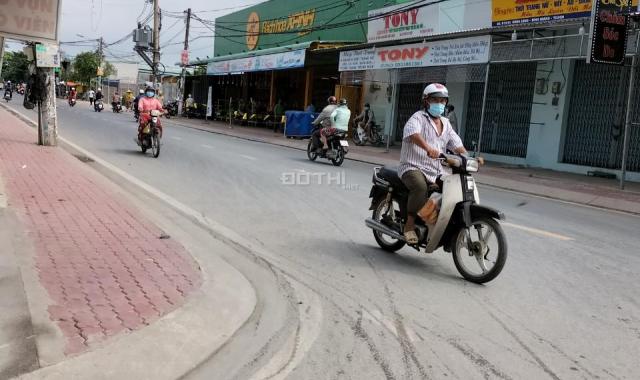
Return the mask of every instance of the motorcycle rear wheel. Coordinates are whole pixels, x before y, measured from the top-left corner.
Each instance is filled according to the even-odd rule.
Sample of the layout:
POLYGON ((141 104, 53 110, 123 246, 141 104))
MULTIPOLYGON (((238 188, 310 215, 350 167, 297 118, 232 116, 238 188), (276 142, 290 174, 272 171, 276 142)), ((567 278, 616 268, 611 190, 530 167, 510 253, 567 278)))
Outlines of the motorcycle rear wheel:
MULTIPOLYGON (((394 239, 375 230, 373 230, 374 238, 380 247, 387 252, 394 253, 404 247, 407 244, 403 241, 394 239)), ((386 199, 382 198, 375 207, 373 213, 372 218, 376 221, 381 222, 383 216, 387 210, 388 206, 386 199)), ((394 205, 394 210, 390 211, 394 214, 396 210, 394 205)))
POLYGON ((502 270, 506 262, 508 249, 506 239, 503 230, 497 221, 490 217, 481 216, 473 219, 469 231, 472 249, 470 251, 468 245, 467 230, 464 226, 454 235, 452 247, 452 254, 455 265, 460 274, 468 281, 479 284, 488 282, 496 278, 502 270), (494 243, 489 240, 493 235, 496 241, 494 243), (474 242, 473 235, 477 234, 478 238, 474 242), (487 264, 493 264, 491 268, 487 268, 487 264), (478 274, 478 270, 473 271, 472 268, 480 269, 478 274))
POLYGON ((317 159, 318 155, 318 154, 316 151, 316 149, 313 143, 313 139, 312 137, 309 141, 307 149, 307 154, 308 158, 310 161, 314 161, 317 159))
POLYGON ((331 160, 334 166, 341 166, 343 163, 345 158, 345 154, 344 150, 341 145, 339 148, 338 146, 336 158, 332 159, 331 160))

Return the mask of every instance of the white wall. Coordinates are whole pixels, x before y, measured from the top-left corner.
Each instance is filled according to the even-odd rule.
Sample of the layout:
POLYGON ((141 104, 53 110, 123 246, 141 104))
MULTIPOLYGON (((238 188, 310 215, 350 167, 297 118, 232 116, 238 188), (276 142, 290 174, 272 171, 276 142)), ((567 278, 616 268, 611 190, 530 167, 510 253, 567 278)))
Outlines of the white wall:
POLYGON ((566 118, 569 106, 571 75, 573 69, 572 60, 557 60, 553 62, 549 61, 538 63, 536 79, 549 79, 545 87, 546 94, 534 94, 533 101, 527 153, 526 162, 532 166, 552 168, 558 163, 561 147, 563 127, 566 123, 566 118), (560 82, 563 91, 558 95, 557 105, 553 105, 553 100, 555 96, 552 92, 553 82, 560 82), (562 75, 561 64, 566 76, 562 75))
POLYGON ((379 125, 384 127, 384 135, 388 135, 388 129, 392 124, 390 119, 391 115, 392 105, 387 94, 387 88, 390 84, 390 74, 389 70, 370 70, 365 73, 365 78, 363 82, 363 94, 364 103, 369 103, 376 117, 376 121, 379 125), (379 89, 372 91, 371 84, 375 84, 379 86, 379 89))

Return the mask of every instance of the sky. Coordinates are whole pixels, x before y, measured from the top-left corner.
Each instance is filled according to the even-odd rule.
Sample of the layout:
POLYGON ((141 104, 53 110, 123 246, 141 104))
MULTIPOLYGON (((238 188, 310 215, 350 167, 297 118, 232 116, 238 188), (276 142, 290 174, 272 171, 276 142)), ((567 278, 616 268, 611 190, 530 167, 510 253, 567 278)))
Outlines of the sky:
MULTIPOLYGON (((62 10, 60 32, 60 42, 103 38, 107 44, 117 41, 136 28, 138 20, 146 18, 152 9, 152 4, 145 4, 145 0, 62 0, 62 10)), ((159 0, 160 8, 168 12, 181 13, 190 7, 195 14, 204 19, 213 20, 218 17, 260 2, 259 0, 159 0)), ((183 19, 171 18, 167 16, 163 20, 160 41, 161 46, 168 44, 161 51, 161 62, 168 67, 172 67, 180 61, 180 54, 183 48, 185 25, 183 19)), ((213 56, 213 32, 192 18, 190 32, 190 59, 213 56)), ((125 42, 106 48, 105 55, 109 61, 141 60, 133 50, 133 43, 130 36, 125 42)), ((97 49, 97 42, 88 42, 82 46, 61 45, 61 50, 72 57, 83 51, 93 50, 97 49)), ((7 50, 22 50, 21 44, 9 41, 7 50)), ((151 18, 149 25, 153 26, 151 18)))

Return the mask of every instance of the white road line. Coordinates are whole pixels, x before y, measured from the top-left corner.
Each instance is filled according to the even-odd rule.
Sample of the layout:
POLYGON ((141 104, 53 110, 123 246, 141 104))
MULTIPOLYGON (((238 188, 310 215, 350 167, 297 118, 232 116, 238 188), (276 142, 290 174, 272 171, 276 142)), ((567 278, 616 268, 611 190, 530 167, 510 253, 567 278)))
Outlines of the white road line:
POLYGON ((243 154, 239 155, 239 156, 244 158, 250 160, 254 161, 258 159, 257 158, 250 156, 246 155, 242 155, 243 154))
POLYGON ((209 149, 214 149, 214 147, 209 145, 203 144, 201 144, 201 147, 209 149))
POLYGON ((505 222, 500 222, 500 225, 513 228, 532 233, 533 234, 558 239, 564 241, 572 241, 576 239, 563 235, 550 232, 543 230, 511 223, 505 222))

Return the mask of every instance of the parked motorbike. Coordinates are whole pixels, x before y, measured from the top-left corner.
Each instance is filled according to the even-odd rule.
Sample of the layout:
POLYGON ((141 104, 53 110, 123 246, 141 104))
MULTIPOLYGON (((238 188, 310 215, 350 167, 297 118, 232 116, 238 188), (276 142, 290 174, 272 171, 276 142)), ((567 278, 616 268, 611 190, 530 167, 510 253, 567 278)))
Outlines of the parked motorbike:
POLYGON ((118 113, 122 112, 122 106, 120 102, 114 102, 116 103, 112 104, 112 110, 114 113, 118 113))
POLYGON ((150 120, 144 128, 143 127, 141 141, 137 141, 137 142, 141 148, 142 153, 146 153, 148 149, 151 149, 153 157, 156 158, 160 155, 160 132, 158 126, 158 122, 161 112, 157 110, 151 111, 151 116, 150 120))
POLYGON ((70 107, 74 107, 76 104, 76 98, 69 98, 68 101, 68 103, 70 107))
POLYGON ((164 108, 165 108, 167 112, 164 116, 168 118, 179 115, 178 114, 178 102, 176 101, 172 101, 165 104, 164 108))
POLYGON ((5 90, 4 95, 4 100, 5 98, 6 102, 9 102, 11 99, 12 98, 11 93, 9 90, 5 90))
POLYGON ((102 100, 98 100, 94 101, 94 111, 97 112, 101 112, 104 108, 104 106, 102 100))
POLYGON ((355 145, 360 146, 364 145, 368 142, 375 146, 381 146, 383 143, 383 139, 380 133, 379 126, 372 122, 369 127, 371 133, 367 134, 361 123, 358 123, 356 130, 353 134, 352 138, 355 145))
MULTIPOLYGON (((462 155, 442 154, 440 158, 446 166, 452 169, 453 175, 440 176, 436 192, 441 192, 442 200, 435 224, 429 225, 416 217, 416 232, 419 242, 412 247, 418 251, 423 247, 428 254, 441 247, 447 252, 452 252, 454 263, 460 274, 470 282, 483 283, 493 280, 503 270, 507 257, 507 240, 498 221, 504 219, 504 215, 498 211, 480 204, 477 186, 472 174, 478 171, 479 163, 477 159, 462 155)), ((372 217, 365 220, 365 225, 373 230, 374 238, 381 248, 389 252, 395 252, 404 247, 406 243, 403 233, 407 215, 406 207, 409 192, 401 180, 395 168, 385 167, 375 167, 373 177, 373 185, 370 193, 372 217)))
POLYGON ((307 155, 310 161, 314 161, 319 157, 328 159, 336 166, 341 166, 344 161, 346 154, 348 153, 349 145, 346 139, 346 132, 339 131, 327 137, 328 148, 325 154, 321 147, 322 147, 322 143, 320 139, 320 126, 316 126, 313 130, 307 149, 307 155))

